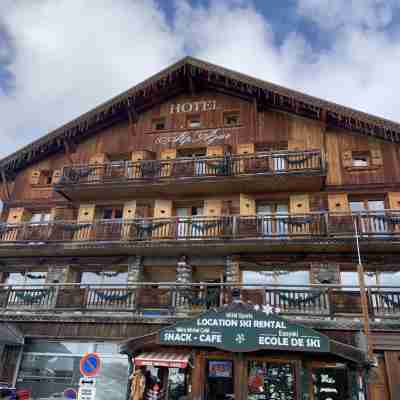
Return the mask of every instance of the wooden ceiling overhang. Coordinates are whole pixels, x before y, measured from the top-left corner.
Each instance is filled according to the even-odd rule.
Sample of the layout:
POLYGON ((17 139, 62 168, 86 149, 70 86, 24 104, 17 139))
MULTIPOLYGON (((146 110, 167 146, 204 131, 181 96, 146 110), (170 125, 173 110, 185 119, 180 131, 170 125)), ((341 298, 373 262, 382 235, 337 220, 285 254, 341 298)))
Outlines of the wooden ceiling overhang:
POLYGON ((155 105, 183 92, 193 93, 206 89, 211 89, 257 102, 258 110, 273 109, 282 111, 323 122, 329 128, 338 128, 400 144, 400 124, 345 107, 239 73, 190 57, 186 57, 168 68, 68 123, 28 145, 0 161, 1 180, 10 179, 22 169, 57 152, 66 151, 71 145, 75 145, 104 128, 124 120, 134 122, 138 115, 155 105))

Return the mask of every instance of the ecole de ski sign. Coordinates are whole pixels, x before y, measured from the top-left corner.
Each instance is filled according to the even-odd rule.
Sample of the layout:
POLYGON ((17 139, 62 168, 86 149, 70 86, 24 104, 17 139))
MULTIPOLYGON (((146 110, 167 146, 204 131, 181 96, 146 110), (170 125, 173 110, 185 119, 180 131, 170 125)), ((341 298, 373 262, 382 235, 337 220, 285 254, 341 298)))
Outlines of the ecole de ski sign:
POLYGON ((167 327, 160 331, 159 344, 215 347, 221 349, 234 352, 254 351, 261 349, 267 349, 293 351, 329 352, 329 338, 309 328, 292 324, 282 318, 257 311, 241 310, 243 311, 229 310, 225 311, 210 311, 201 315, 195 319, 181 322, 171 327, 167 327))

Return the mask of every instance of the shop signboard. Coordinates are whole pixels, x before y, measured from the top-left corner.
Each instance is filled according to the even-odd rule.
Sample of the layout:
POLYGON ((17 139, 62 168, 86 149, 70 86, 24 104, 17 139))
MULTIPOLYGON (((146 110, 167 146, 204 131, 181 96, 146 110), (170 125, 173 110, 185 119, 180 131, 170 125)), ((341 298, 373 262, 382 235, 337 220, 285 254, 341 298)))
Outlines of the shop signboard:
POLYGON ((329 352, 330 338, 312 329, 291 323, 286 319, 254 309, 247 305, 238 303, 224 309, 208 311, 193 319, 183 321, 161 330, 159 334, 159 343, 163 345, 175 345, 212 347, 232 352, 243 352, 263 349, 308 352, 320 352, 325 353, 329 352))

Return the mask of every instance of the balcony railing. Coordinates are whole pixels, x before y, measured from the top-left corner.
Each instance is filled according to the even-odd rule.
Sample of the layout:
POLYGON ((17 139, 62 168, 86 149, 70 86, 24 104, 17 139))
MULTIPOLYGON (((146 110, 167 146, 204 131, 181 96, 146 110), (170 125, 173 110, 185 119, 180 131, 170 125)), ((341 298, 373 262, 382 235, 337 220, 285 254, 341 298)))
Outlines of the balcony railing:
MULTIPOLYGON (((265 285, 213 284, 205 283, 177 284, 176 282, 150 283, 143 282, 128 286, 73 284, 29 285, 0 285, 0 312, 48 311, 115 312, 128 312, 134 315, 145 316, 173 316, 180 312, 197 313, 208 309, 222 306, 232 301, 232 287, 240 288, 242 301, 252 304, 259 309, 281 314, 304 317, 318 317, 326 319, 343 318, 359 318, 362 313, 359 287, 353 286, 319 285, 265 285)), ((388 319, 400 317, 400 287, 371 286, 366 289, 370 319, 388 319)))
POLYGON ((354 221, 357 223, 360 239, 398 239, 400 235, 400 211, 387 210, 378 212, 348 213, 337 213, 319 212, 303 214, 284 214, 249 216, 234 215, 215 217, 201 217, 141 218, 125 220, 120 219, 110 220, 99 220, 82 224, 75 221, 54 221, 43 223, 34 223, 4 224, 0 225, 0 244, 6 244, 11 242, 26 243, 32 246, 36 243, 61 242, 80 242, 84 241, 99 242, 135 242, 148 241, 153 242, 169 240, 177 241, 186 240, 230 240, 253 239, 289 241, 298 238, 312 240, 316 238, 337 239, 354 236, 354 221))
POLYGON ((225 177, 261 174, 265 175, 298 174, 322 174, 325 170, 324 162, 320 150, 312 150, 308 151, 283 151, 272 153, 259 153, 248 155, 232 155, 221 157, 210 157, 180 158, 169 160, 146 160, 135 162, 130 161, 112 162, 101 164, 95 164, 77 165, 64 167, 62 177, 58 186, 73 184, 95 184, 111 182, 148 181, 155 181, 167 179, 225 177))

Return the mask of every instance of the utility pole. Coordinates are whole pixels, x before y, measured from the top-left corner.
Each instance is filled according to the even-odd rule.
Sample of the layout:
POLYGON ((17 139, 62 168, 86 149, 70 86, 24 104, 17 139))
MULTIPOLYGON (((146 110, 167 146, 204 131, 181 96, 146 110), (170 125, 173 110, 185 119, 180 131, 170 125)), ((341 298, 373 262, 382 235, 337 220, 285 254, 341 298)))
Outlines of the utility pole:
POLYGON ((370 332, 369 316, 368 301, 367 297, 365 281, 364 268, 362 263, 359 242, 359 237, 357 223, 357 219, 355 215, 353 220, 355 233, 356 245, 358 260, 358 264, 357 268, 360 291, 361 302, 362 308, 364 333, 366 337, 367 343, 367 350, 368 360, 372 362, 374 358, 373 353, 373 349, 371 341, 370 332))

